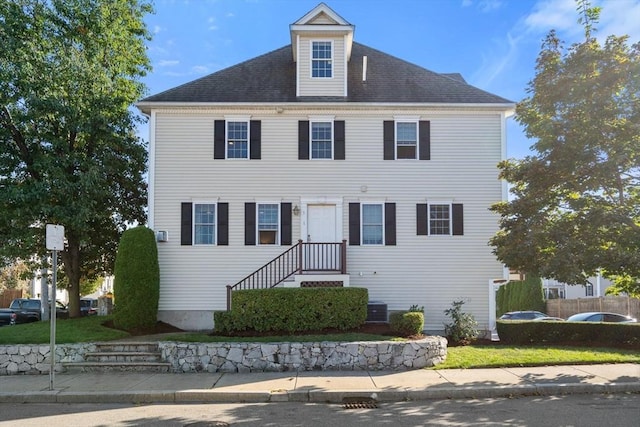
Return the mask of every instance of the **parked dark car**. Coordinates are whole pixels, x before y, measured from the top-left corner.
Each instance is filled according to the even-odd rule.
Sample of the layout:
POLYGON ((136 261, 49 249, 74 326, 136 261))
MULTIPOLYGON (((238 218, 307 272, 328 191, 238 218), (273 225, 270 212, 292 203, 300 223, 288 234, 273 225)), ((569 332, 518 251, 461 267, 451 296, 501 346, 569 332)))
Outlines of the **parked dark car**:
POLYGON ((17 298, 12 301, 9 307, 17 315, 15 324, 28 323, 38 321, 41 319, 41 301, 37 299, 17 298))
POLYGON ((14 311, 8 308, 4 308, 0 309, 0 326, 15 325, 16 321, 17 315, 14 311))
POLYGON ((500 320, 534 320, 538 318, 549 317, 547 314, 537 311, 515 311, 511 312, 504 313, 501 317, 500 315, 500 320))
POLYGON ((98 314, 98 300, 94 298, 80 298, 80 310, 81 316, 92 316, 98 314))
MULTIPOLYGON (((15 324, 17 324, 34 322, 42 319, 42 307, 41 300, 37 299, 18 298, 12 301, 9 308, 16 314, 15 324)), ((56 300, 56 318, 68 318, 68 308, 61 302, 56 300)))
POLYGON ((627 316, 619 314, 606 312, 585 312, 572 315, 573 316, 568 317, 567 321, 597 322, 604 322, 627 323, 633 323, 637 322, 637 319, 627 316))

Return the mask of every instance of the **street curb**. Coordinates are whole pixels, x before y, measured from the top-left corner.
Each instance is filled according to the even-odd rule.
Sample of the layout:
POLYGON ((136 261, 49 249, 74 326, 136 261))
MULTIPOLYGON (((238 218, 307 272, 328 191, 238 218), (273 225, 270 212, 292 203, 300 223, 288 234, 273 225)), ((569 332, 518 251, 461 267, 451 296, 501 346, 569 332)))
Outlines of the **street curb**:
POLYGON ((14 393, 0 392, 0 403, 131 403, 135 404, 146 403, 269 403, 288 402, 311 403, 342 403, 347 399, 373 400, 379 402, 394 402, 451 399, 470 399, 527 396, 543 396, 577 394, 609 394, 640 393, 640 381, 630 383, 586 384, 576 383, 478 387, 438 387, 420 390, 359 390, 337 391, 316 390, 284 391, 253 391, 231 392, 212 390, 183 390, 179 391, 155 390, 99 392, 42 391, 14 393))

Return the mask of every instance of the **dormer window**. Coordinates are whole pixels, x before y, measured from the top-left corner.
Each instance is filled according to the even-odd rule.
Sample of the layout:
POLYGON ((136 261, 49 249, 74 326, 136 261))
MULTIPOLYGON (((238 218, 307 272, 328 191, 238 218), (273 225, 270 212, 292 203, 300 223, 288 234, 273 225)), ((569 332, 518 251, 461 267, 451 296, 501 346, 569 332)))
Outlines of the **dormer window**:
POLYGON ((332 78, 332 41, 312 41, 312 62, 311 70, 313 78, 332 78))

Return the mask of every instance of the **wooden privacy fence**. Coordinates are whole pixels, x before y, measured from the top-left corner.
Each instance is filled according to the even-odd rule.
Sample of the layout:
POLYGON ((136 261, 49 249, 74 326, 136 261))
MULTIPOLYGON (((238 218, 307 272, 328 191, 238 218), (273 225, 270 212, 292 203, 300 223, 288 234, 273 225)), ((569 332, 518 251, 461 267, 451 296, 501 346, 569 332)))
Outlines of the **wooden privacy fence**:
POLYGON ((20 289, 5 289, 0 295, 0 308, 8 308, 10 304, 13 299, 22 298, 24 292, 20 289))
POLYGON ((546 305, 547 314, 550 316, 566 318, 574 314, 582 312, 611 312, 630 316, 640 320, 640 299, 620 296, 606 296, 604 297, 569 299, 553 299, 547 300, 546 305))

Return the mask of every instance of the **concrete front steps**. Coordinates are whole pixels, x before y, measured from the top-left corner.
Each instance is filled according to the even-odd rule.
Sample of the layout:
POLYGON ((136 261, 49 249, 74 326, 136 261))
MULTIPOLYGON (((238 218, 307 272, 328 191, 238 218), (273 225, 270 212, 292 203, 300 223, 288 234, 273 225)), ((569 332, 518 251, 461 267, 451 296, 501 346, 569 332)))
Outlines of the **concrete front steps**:
POLYGON ((82 362, 67 362, 61 363, 67 372, 104 372, 109 371, 132 372, 170 372, 170 363, 161 361, 161 353, 156 342, 105 342, 103 343, 96 343, 96 351, 86 353, 82 362))

